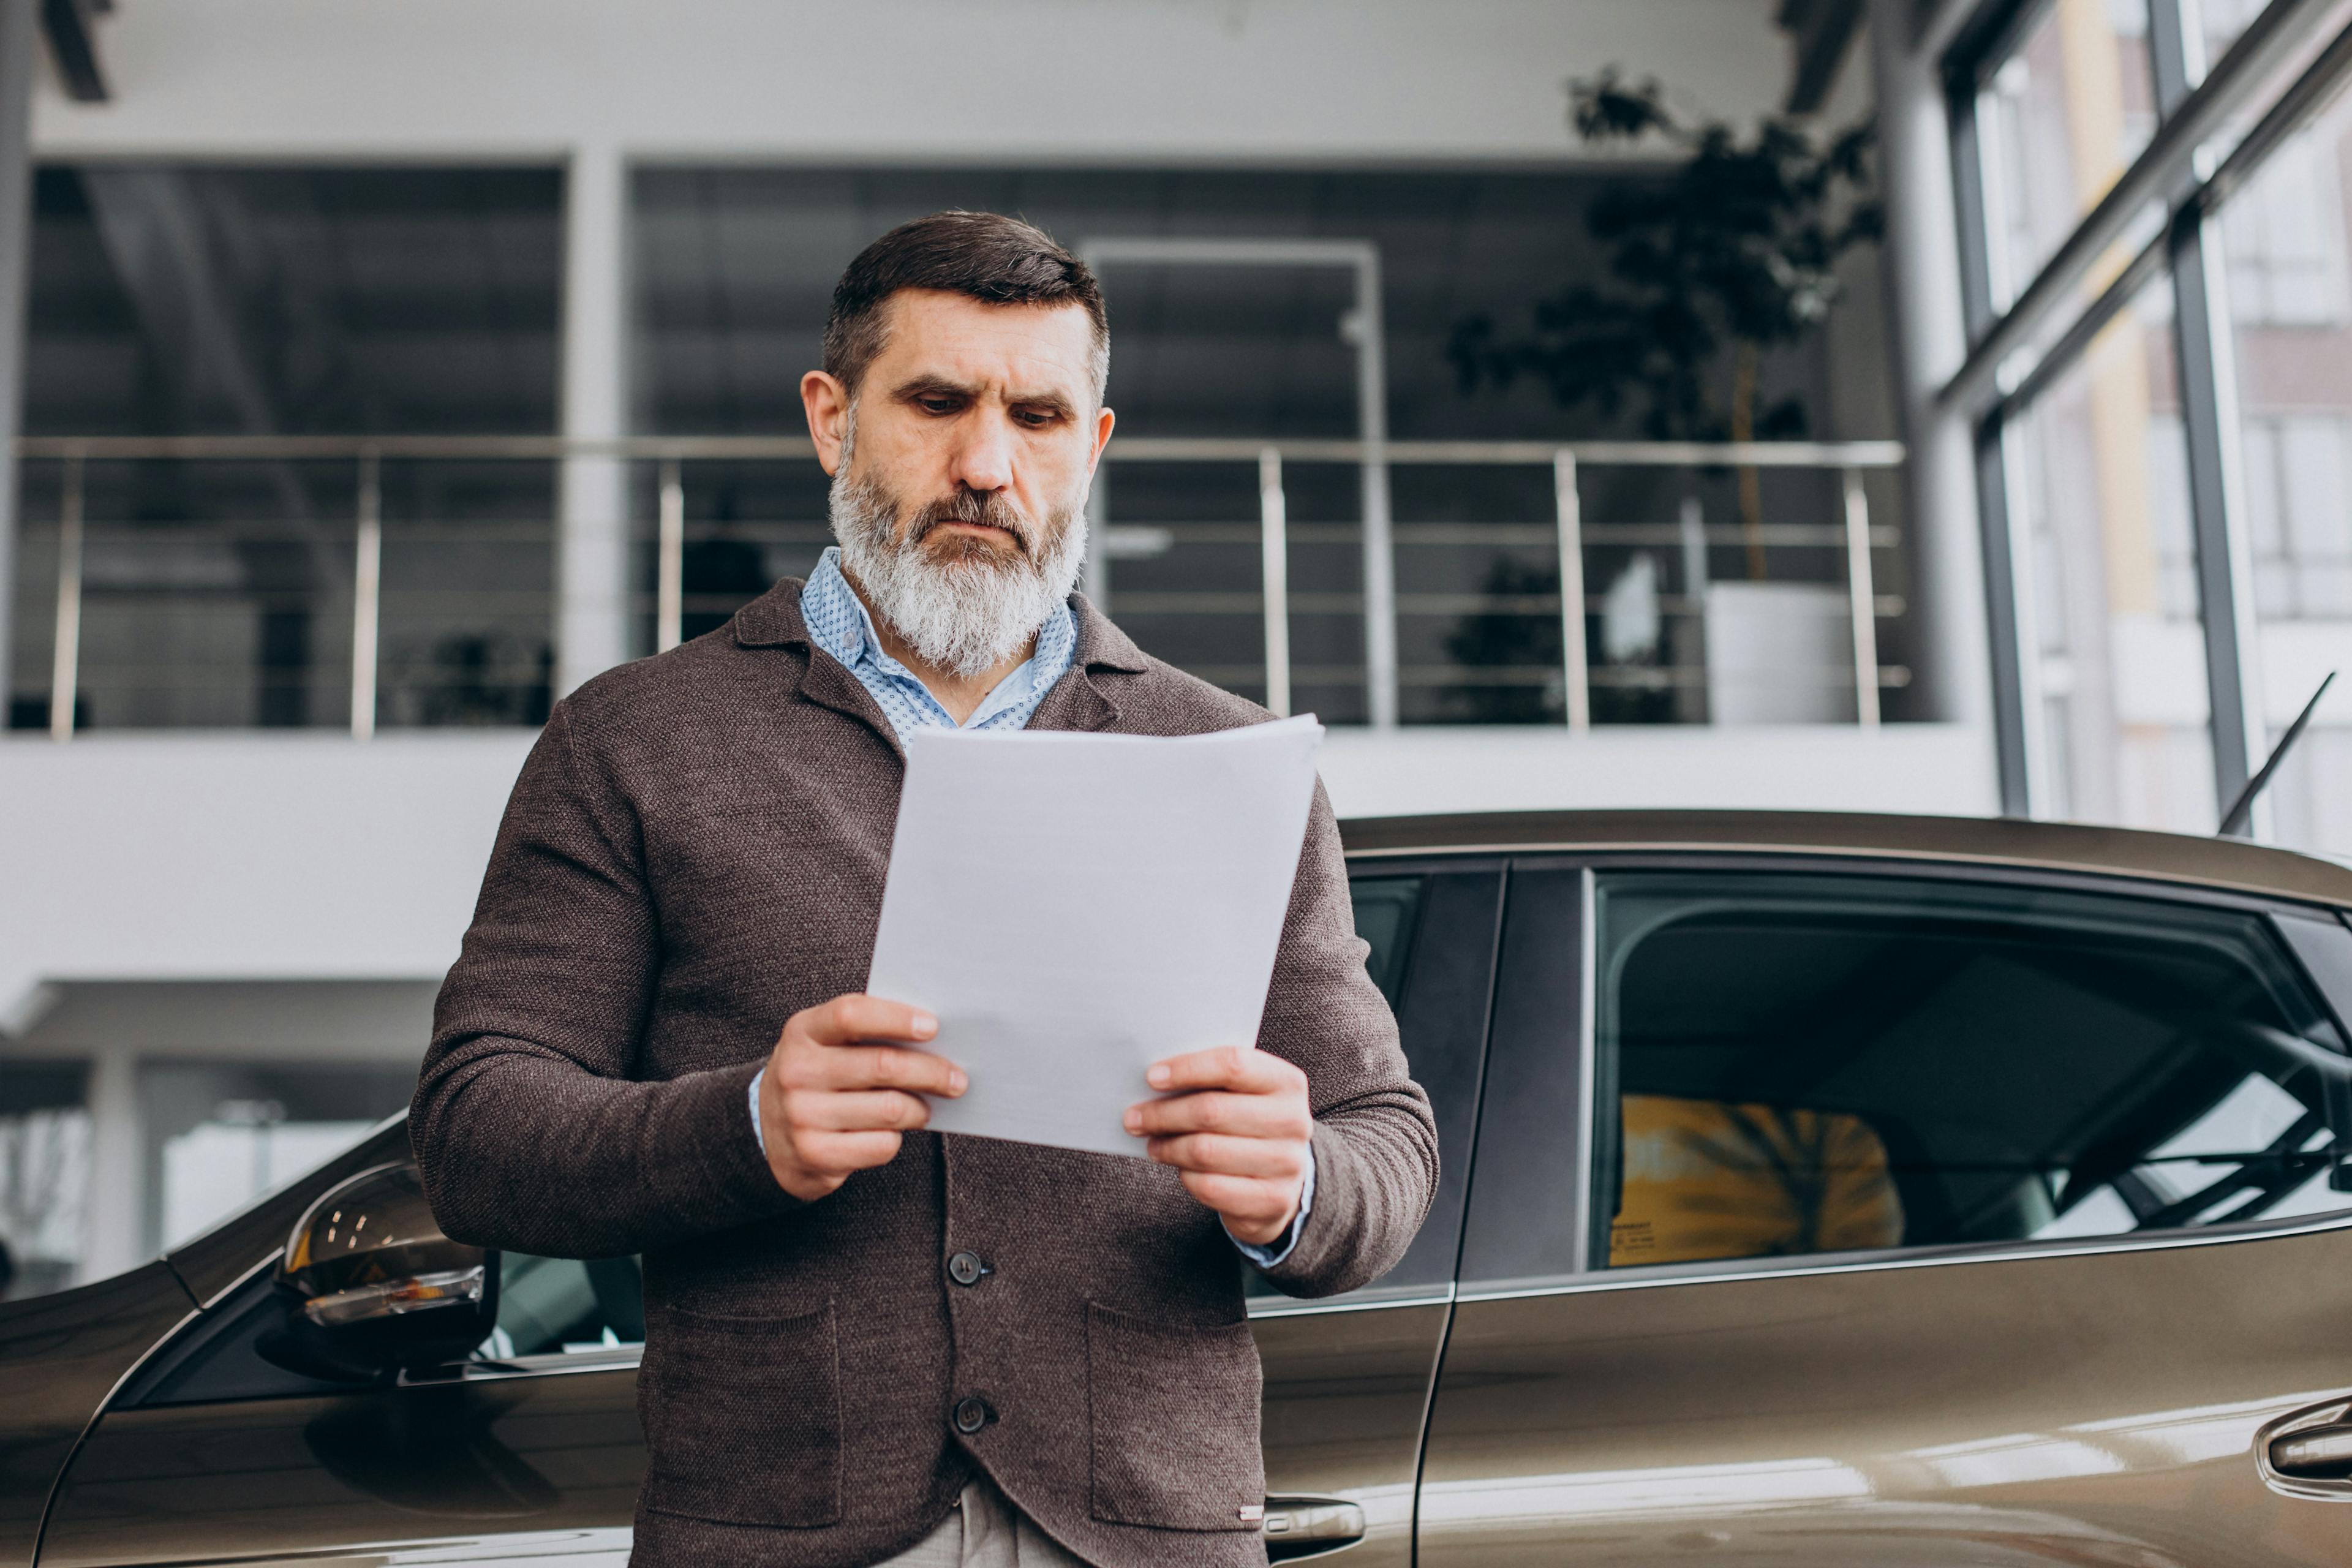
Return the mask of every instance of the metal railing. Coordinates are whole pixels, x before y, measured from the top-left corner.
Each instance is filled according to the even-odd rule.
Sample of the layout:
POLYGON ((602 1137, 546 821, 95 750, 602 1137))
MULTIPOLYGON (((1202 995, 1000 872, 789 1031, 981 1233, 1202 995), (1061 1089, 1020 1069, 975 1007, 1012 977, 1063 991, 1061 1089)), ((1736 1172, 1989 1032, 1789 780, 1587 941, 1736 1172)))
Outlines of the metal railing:
MULTIPOLYGON (((1293 616, 1339 612, 1331 595, 1295 595, 1290 559, 1302 537, 1362 530, 1356 525, 1293 524, 1286 475, 1304 464, 1379 468, 1382 483, 1398 468, 1547 469, 1553 515, 1548 523, 1392 524, 1388 550, 1433 544, 1525 546, 1540 538, 1553 557, 1558 591, 1515 595, 1398 593, 1395 572, 1368 573, 1349 608, 1365 621, 1366 668, 1354 678, 1328 664, 1311 672, 1321 684, 1360 679, 1374 716, 1397 713, 1394 629, 1401 613, 1429 615, 1478 612, 1558 615, 1562 719, 1571 732, 1591 728, 1596 673, 1588 654, 1587 618, 1604 607, 1585 584, 1588 548, 1681 545, 1685 552, 1727 544, 1831 551, 1839 555, 1851 666, 1831 677, 1853 685, 1854 722, 1872 728, 1881 721, 1881 688, 1906 684, 1909 671, 1880 663, 1878 620, 1902 612, 1901 600, 1877 592, 1872 552, 1899 545, 1898 530, 1872 522, 1864 477, 1904 462, 1900 443, 1472 442, 1301 440, 1120 437, 1105 451, 1110 464, 1235 465, 1255 470, 1259 588, 1250 609, 1260 622, 1266 706, 1287 713, 1295 692, 1293 616), (1813 471, 1835 476, 1841 502, 1834 522, 1699 523, 1694 521, 1587 523, 1580 486, 1587 474, 1608 468, 1813 471)), ((680 642, 688 611, 686 479, 690 465, 814 461, 807 439, 751 437, 653 437, 591 441, 544 437, 25 437, 15 442, 21 458, 58 465, 56 600, 47 725, 57 741, 72 737, 81 681, 88 465, 121 461, 350 464, 350 732, 360 740, 376 733, 383 614, 383 465, 409 461, 559 463, 571 458, 621 459, 655 465, 653 642, 657 652, 680 642)), ((1185 595, 1205 613, 1239 613, 1241 595, 1185 595)), ((1669 687, 1698 678, 1681 670, 1635 672, 1630 684, 1669 687)), ((1691 616, 1704 612, 1687 581, 1685 594, 1661 599, 1664 613, 1691 616)), ((1486 678, 1498 684, 1549 682, 1544 672, 1514 665, 1486 678)))

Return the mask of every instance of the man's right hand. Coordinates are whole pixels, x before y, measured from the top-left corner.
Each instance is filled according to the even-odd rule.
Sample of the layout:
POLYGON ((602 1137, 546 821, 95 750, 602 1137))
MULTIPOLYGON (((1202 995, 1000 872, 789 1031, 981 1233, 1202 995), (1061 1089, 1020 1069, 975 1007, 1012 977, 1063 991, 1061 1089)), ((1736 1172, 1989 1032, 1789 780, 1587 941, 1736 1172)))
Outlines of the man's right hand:
POLYGON ((853 993, 804 1010, 790 1017, 768 1061, 760 1089, 760 1114, 767 1161, 780 1185, 803 1202, 832 1193, 854 1172, 887 1163, 899 1151, 903 1131, 925 1127, 929 1114, 924 1095, 960 1096, 968 1085, 967 1074, 943 1058, 888 1042, 927 1042, 938 1034, 938 1019, 919 1008, 853 993))

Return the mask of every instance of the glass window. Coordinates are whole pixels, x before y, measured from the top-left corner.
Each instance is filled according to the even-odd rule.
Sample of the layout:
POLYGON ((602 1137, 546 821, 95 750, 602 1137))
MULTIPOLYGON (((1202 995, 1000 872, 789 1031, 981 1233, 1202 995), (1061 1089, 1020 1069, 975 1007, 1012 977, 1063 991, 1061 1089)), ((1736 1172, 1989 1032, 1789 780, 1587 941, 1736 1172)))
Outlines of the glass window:
POLYGON ((403 1109, 415 1089, 414 1071, 404 1067, 348 1064, 162 1062, 147 1062, 140 1068, 142 1131, 144 1152, 146 1251, 164 1252, 201 1235, 259 1197, 356 1144, 387 1116, 403 1109))
POLYGON ((91 1177, 91 1120, 86 1106, 86 1068, 79 1062, 42 1063, 20 1061, 0 1066, 0 1301, 26 1299, 68 1288, 83 1254, 85 1215, 91 1177))
POLYGON ((2344 323, 2347 314, 2342 176, 2336 146, 2321 132, 2306 130, 2273 153, 2258 180, 2231 201, 2221 216, 2232 316, 2241 324, 2324 327, 2344 323))
POLYGON ((2019 296, 2151 139, 2156 119, 2146 11, 2137 0, 2054 0, 1987 79, 1977 106, 1983 147, 1987 241, 1994 310, 2004 310, 2019 296))
MULTIPOLYGON (((2275 153, 2221 211, 2217 227, 2226 263, 2237 376, 2243 529, 2254 574, 2252 652, 2267 741, 2274 742, 2330 669, 2352 670, 2352 496, 2346 439, 2352 430, 2352 311, 2347 311, 2347 170, 2352 166, 2352 99, 2339 99, 2275 153)), ((2303 849, 2352 855, 2352 700, 2333 692, 2271 788, 2273 831, 2280 841, 2303 849)))
POLYGON ((2008 429, 2011 480, 2037 815, 2206 834, 2216 821, 2204 628, 2199 611, 2168 283, 2151 289, 2117 319, 2008 429))
POLYGON ((644 1310, 640 1267, 635 1257, 586 1260, 554 1258, 509 1252, 501 1254, 498 1327, 478 1353, 485 1359, 500 1360, 551 1354, 581 1354, 643 1343, 644 1310))
MULTIPOLYGON (((2205 65, 2221 58, 2266 5, 2269 0, 2196 0, 2185 7, 2187 16, 2194 17, 2203 35, 2205 65)), ((2165 4, 2178 0, 2163 0, 2165 4)))
MULTIPOLYGON (((36 177, 23 421, 28 435, 150 437, 530 434, 554 430, 562 255, 562 174, 552 167, 298 167, 99 163, 44 166, 36 177)), ((82 591, 76 721, 93 728, 337 727, 351 721, 355 531, 362 474, 357 461, 141 458, 90 462, 81 475, 82 591)), ((544 716, 551 654, 553 465, 409 458, 382 465, 378 722, 382 727, 536 722, 544 716)), ((47 725, 65 464, 28 459, 9 705, 12 728, 47 725)))
MULTIPOLYGON (((1157 237, 1369 240, 1380 257, 1390 435, 1405 440, 1528 439, 1629 433, 1631 417, 1562 411, 1539 376, 1465 395, 1449 345, 1465 323, 1484 316, 1515 337, 1559 289, 1603 277, 1607 260, 1585 225, 1596 201, 1646 175, 1591 163, 1538 170, 646 167, 632 176, 634 352, 644 429, 665 433, 797 431, 800 370, 815 363, 829 290, 856 250, 895 224, 945 206, 1022 214, 1069 244, 1157 237)), ((1243 695, 1264 696, 1260 500, 1255 451, 1225 463, 1119 459, 1129 442, 1160 437, 1324 438, 1353 436, 1359 418, 1352 279, 1329 267, 1171 265, 1129 257, 1102 266, 1115 328, 1109 395, 1120 434, 1094 484, 1088 594, 1150 653, 1243 695)), ((1612 467, 1585 479, 1593 718, 1600 722, 1846 721, 1853 695, 1842 551, 1772 542, 1769 585, 1730 580, 1764 574, 1727 524, 1754 521, 1740 479, 1716 473, 1612 467), (1730 632, 1761 638, 1779 661, 1733 692, 1709 668, 1730 632), (1757 691, 1783 710, 1741 715, 1757 691)), ((1565 713, 1555 491, 1549 459, 1516 468, 1398 462, 1391 473, 1402 721, 1560 724, 1565 713)), ((1365 721, 1362 489, 1352 463, 1286 461, 1292 706, 1336 723, 1365 721)), ((778 574, 804 573, 828 541, 823 477, 813 462, 688 462, 683 470, 687 635, 722 617, 778 574)), ((1878 434, 1874 398, 1824 399, 1841 332, 1879 341, 1877 290, 1861 287, 1832 307, 1830 331, 1773 356, 1767 384, 1807 406, 1814 436, 1878 434)), ((1767 472, 1755 516, 1809 527, 1840 517, 1836 476, 1767 472)), ((1900 546, 1878 561, 1885 598, 1904 595, 1900 546)), ((655 515, 648 474, 640 471, 639 519, 655 515)), ((1873 492, 1874 519, 1893 517, 1892 497, 1873 492)))
POLYGON ((1350 881, 1356 934, 1368 943, 1367 969, 1393 1010, 1399 1003, 1424 878, 1413 877, 1362 877, 1350 881))
POLYGON ((2352 1064, 2336 1026, 2261 915, 2178 903, 1982 884, 1854 877, 1663 873, 1603 876, 1599 886, 1597 1214, 1595 1253, 1613 1267, 2116 1235, 2352 1208, 2352 1151, 2339 1142, 2352 1113, 2352 1064))

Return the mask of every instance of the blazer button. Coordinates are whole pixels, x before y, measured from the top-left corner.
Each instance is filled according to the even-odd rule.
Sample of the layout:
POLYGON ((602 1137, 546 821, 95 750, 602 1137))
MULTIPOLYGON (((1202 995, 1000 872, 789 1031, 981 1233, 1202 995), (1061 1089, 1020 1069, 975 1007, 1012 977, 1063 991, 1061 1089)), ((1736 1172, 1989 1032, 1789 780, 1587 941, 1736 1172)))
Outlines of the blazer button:
POLYGON ((953 1407, 952 1419, 955 1429, 960 1433, 968 1436, 978 1433, 988 1422, 992 1413, 983 1398, 975 1395, 963 1398, 953 1407))
POLYGON ((991 1271, 975 1253, 967 1250, 955 1253, 949 1260, 948 1270, 950 1278, 959 1286, 971 1287, 991 1271))

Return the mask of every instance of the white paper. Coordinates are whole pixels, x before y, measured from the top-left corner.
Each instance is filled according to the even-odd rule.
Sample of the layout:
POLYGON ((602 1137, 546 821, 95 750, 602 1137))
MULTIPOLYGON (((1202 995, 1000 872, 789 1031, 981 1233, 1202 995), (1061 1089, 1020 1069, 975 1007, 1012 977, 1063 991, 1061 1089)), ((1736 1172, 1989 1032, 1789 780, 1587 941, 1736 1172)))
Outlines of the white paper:
POLYGON ((1255 1043, 1305 836, 1322 727, 1309 716, 1209 734, 1174 739, 1051 731, 971 732, 923 728, 908 736, 906 776, 867 992, 934 1012, 941 1027, 929 1047, 967 1069, 966 1095, 932 1100, 931 1129, 1139 1156, 1144 1143, 1122 1128, 1125 1109, 1152 1096, 1143 1075, 1150 1063, 1193 1049, 1255 1043))

